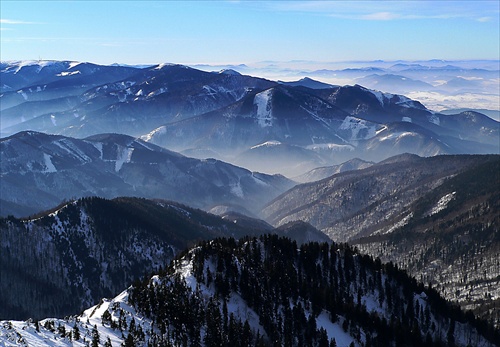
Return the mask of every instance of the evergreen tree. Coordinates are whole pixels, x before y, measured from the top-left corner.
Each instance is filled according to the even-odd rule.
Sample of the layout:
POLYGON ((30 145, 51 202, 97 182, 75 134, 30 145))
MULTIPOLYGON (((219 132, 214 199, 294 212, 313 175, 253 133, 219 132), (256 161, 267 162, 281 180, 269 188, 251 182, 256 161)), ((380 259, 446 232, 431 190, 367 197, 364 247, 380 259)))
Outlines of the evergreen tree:
POLYGON ((94 325, 91 335, 92 336, 91 345, 93 347, 99 347, 100 341, 100 336, 96 325, 94 325))
POLYGON ((73 340, 78 341, 80 338, 80 333, 79 328, 77 323, 75 321, 75 324, 73 328, 72 335, 73 333, 73 340))

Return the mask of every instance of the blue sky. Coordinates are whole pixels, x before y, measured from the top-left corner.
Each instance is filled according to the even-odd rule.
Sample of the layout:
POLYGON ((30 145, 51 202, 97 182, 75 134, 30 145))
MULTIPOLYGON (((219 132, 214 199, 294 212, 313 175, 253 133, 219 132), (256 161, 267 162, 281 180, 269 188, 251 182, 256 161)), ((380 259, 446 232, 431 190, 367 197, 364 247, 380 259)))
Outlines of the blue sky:
POLYGON ((210 64, 249 63, 268 60, 277 61, 303 60, 326 61, 370 60, 479 59, 500 59, 500 46, 499 1, 294 1, 181 1, 22 1, 0 0, 1 28, 0 60, 48 59, 86 61, 104 64, 114 63, 139 64, 170 62, 185 64, 205 63, 210 64))

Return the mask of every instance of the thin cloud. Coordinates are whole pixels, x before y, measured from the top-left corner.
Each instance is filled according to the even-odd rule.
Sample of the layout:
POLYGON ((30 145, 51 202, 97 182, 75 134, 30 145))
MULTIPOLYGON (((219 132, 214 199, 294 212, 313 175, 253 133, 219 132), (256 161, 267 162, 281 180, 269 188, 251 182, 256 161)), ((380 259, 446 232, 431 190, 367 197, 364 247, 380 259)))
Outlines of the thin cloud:
POLYGON ((36 24, 40 24, 42 23, 31 22, 18 20, 6 19, 0 19, 0 24, 18 25, 25 25, 36 24))
POLYGON ((481 17, 476 20, 479 22, 488 22, 492 20, 492 18, 490 17, 481 17))
POLYGON ((465 1, 279 1, 267 5, 273 10, 292 12, 313 13, 342 19, 372 21, 409 20, 434 19, 457 19, 461 18, 484 22, 493 20, 490 13, 499 13, 499 5, 494 1, 473 1, 469 2, 465 1))
POLYGON ((401 15, 395 14, 397 13, 385 12, 376 12, 378 13, 374 13, 361 16, 360 19, 367 20, 374 20, 383 21, 399 19, 401 18, 401 15))

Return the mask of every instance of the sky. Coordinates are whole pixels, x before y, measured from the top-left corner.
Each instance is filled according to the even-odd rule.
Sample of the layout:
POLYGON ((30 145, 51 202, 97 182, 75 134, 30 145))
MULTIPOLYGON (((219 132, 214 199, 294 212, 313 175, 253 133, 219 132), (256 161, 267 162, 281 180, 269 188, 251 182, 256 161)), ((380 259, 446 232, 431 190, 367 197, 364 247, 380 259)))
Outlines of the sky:
POLYGON ((420 60, 435 59, 456 60, 479 59, 500 59, 500 1, 242 1, 26 1, 0 0, 0 60, 32 60, 43 59, 85 61, 101 64, 152 64, 166 62, 185 64, 235 64, 265 61, 285 61, 298 60, 315 61, 420 60))

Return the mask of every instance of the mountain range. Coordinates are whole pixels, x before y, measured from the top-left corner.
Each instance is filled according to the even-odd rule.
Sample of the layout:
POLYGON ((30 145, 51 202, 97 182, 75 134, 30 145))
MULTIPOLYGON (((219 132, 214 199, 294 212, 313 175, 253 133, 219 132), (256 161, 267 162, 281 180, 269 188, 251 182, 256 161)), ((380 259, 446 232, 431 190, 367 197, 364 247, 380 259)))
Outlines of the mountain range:
POLYGON ((129 136, 116 134, 103 134, 92 136, 82 140, 58 135, 51 135, 30 131, 25 131, 0 140, 1 166, 1 215, 28 216, 53 207, 66 200, 89 196, 99 196, 107 198, 122 196, 134 196, 172 200, 208 210, 220 205, 233 206, 233 211, 242 208, 252 212, 292 186, 294 182, 280 175, 273 176, 254 172, 213 159, 202 160, 190 158, 129 136))
POLYGON ((429 110, 419 102, 400 95, 371 90, 358 85, 350 86, 335 86, 306 79, 293 83, 272 81, 240 74, 228 69, 217 72, 207 72, 180 65, 164 64, 141 68, 106 66, 72 62, 3 63, 1 73, 4 84, 1 99, 1 131, 4 136, 27 130, 81 138, 103 133, 123 133, 198 158, 212 157, 257 171, 297 176, 319 166, 337 165, 355 157, 370 161, 379 161, 394 155, 408 152, 425 156, 441 154, 478 153, 499 153, 498 122, 480 113, 468 111, 452 115, 445 115, 429 110), (288 163, 279 162, 284 153, 288 154, 288 163))

